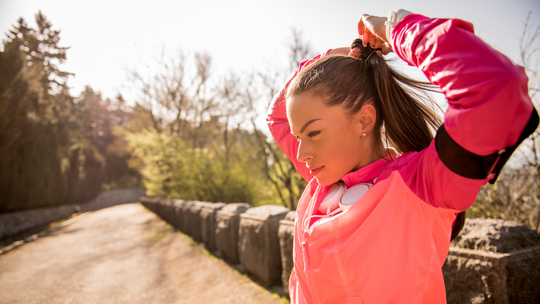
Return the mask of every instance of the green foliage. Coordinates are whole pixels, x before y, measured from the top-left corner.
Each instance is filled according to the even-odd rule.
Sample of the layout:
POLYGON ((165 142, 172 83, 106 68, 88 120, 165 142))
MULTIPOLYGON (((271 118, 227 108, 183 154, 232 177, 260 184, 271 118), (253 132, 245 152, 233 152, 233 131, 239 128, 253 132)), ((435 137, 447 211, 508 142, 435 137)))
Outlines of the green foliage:
POLYGON ((139 133, 132 133, 127 136, 131 147, 133 157, 128 164, 140 172, 143 178, 143 183, 149 195, 171 198, 177 198, 216 202, 245 202, 254 205, 278 203, 274 192, 262 173, 260 162, 254 161, 258 156, 258 147, 253 144, 252 134, 242 130, 234 130, 230 136, 234 140, 228 152, 225 146, 214 143, 208 148, 195 148, 180 138, 153 130, 147 130, 139 133))

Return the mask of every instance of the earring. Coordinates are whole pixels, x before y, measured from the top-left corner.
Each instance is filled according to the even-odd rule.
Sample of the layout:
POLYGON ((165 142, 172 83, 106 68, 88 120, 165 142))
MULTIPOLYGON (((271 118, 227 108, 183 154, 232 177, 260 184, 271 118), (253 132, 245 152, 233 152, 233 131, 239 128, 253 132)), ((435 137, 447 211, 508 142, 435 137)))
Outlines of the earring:
POLYGON ((362 137, 366 137, 368 135, 364 132, 362 135, 362 137))

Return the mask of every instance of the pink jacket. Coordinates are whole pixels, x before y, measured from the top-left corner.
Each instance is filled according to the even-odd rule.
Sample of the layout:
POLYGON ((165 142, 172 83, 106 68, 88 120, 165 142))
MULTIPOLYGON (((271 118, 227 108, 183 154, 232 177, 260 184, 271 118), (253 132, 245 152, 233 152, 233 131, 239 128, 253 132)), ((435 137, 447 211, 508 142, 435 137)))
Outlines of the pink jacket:
MULTIPOLYGON (((298 171, 309 183, 299 202, 295 224, 294 267, 289 283, 292 303, 446 303, 446 296, 441 268, 449 250, 451 229, 457 213, 473 205, 480 187, 488 180, 472 180, 455 174, 445 167, 437 155, 434 143, 422 151, 406 153, 394 160, 383 159, 345 175, 342 179, 348 187, 364 182, 371 183, 377 178, 375 186, 346 212, 325 221, 304 223, 304 220, 315 213, 328 188, 321 186, 313 179, 305 165, 296 159, 298 144, 291 133, 286 114, 284 95, 290 80, 270 105, 267 122, 274 139, 291 160, 298 171)), ((532 103, 528 95, 527 78, 522 67, 516 66, 505 56, 494 50, 473 34, 473 25, 457 19, 433 19, 413 14, 404 18, 393 30, 394 50, 403 60, 421 69, 433 84, 439 85, 448 100, 449 106, 445 114, 445 128, 452 139, 468 151, 482 155, 488 155, 516 143, 533 110, 532 103)), ((324 56, 324 53, 301 64, 295 75, 306 65, 324 56)))

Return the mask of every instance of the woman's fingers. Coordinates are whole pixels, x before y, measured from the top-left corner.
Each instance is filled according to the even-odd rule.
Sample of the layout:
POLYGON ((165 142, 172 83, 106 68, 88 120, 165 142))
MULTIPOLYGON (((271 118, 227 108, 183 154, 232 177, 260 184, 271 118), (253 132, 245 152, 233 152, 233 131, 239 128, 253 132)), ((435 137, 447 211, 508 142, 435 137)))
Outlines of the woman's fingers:
POLYGON ((363 14, 358 24, 359 37, 361 37, 364 42, 364 46, 366 46, 367 42, 376 41, 370 40, 371 36, 382 39, 384 42, 387 39, 386 34, 386 28, 385 21, 388 19, 385 17, 372 16, 368 14, 363 14))
POLYGON ((371 34, 364 21, 365 17, 370 15, 364 14, 363 14, 359 21, 358 25, 359 31, 359 38, 361 38, 363 43, 363 46, 366 47, 370 37, 370 33, 371 34))
POLYGON ((362 36, 362 38, 363 46, 366 47, 369 41, 371 36, 371 32, 369 30, 365 30, 362 36))
POLYGON ((386 31, 386 27, 385 22, 387 19, 386 17, 382 17, 374 16, 367 14, 363 14, 358 23, 358 32, 359 36, 362 40, 364 48, 369 43, 371 47, 376 48, 380 48, 383 50, 376 53, 380 55, 384 54, 385 55, 393 51, 392 46, 387 42, 386 31))
POLYGON ((365 28, 365 26, 362 19, 360 19, 358 23, 358 29, 359 37, 360 37, 364 34, 365 28))
POLYGON ((370 38, 369 42, 372 47, 377 48, 379 47, 376 45, 380 44, 378 42, 381 40, 379 39, 374 35, 371 35, 370 38))

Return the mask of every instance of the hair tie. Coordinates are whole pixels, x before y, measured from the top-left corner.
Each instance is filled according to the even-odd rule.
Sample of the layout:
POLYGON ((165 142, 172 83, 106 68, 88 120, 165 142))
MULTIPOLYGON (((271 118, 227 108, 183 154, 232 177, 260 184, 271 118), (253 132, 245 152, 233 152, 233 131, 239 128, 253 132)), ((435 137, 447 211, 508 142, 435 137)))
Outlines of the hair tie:
POLYGON ((373 51, 369 54, 365 60, 365 61, 369 60, 370 57, 377 51, 382 51, 382 49, 380 48, 375 48, 377 49, 373 49, 373 51))

